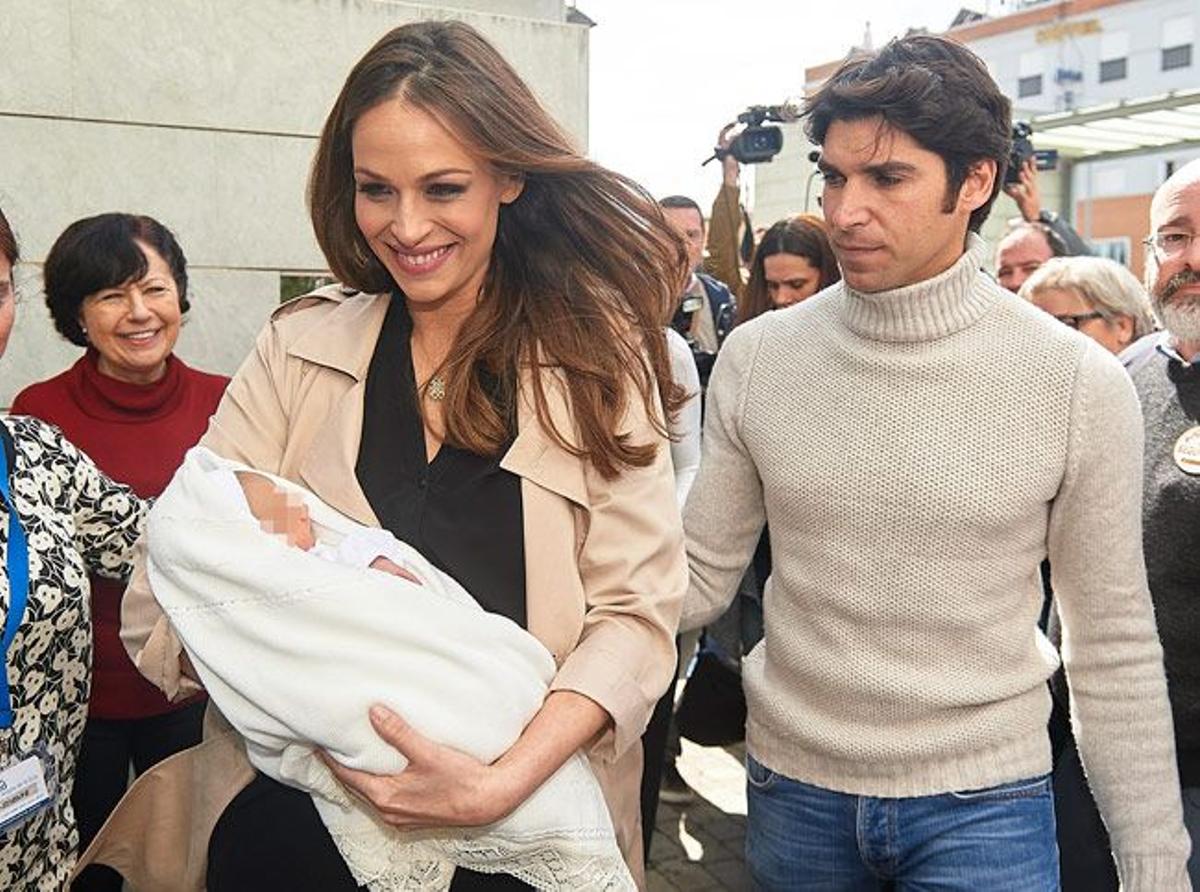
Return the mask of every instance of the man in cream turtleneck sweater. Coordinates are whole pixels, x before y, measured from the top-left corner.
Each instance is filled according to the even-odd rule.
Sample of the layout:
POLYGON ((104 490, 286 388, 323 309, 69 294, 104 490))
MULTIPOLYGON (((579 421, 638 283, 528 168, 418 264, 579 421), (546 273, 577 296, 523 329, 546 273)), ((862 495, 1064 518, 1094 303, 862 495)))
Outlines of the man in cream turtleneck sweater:
POLYGON ((694 628, 718 616, 731 599, 765 522, 769 524, 774 566, 764 594, 766 637, 745 660, 749 794, 747 861, 757 887, 769 890, 861 890, 891 879, 905 887, 972 890, 1048 890, 1058 885, 1048 738, 1049 679, 1059 659, 1036 625, 1042 601, 1038 564, 1049 555, 1064 632, 1063 655, 1071 685, 1076 736, 1126 891, 1167 892, 1190 889, 1167 691, 1141 551, 1141 421, 1134 389, 1118 362, 1092 342, 1003 290, 980 270, 985 248, 977 233, 995 197, 1008 153, 1009 107, 980 61, 965 48, 939 38, 915 35, 843 64, 807 105, 809 137, 822 148, 823 207, 845 279, 805 303, 759 317, 730 334, 710 382, 702 466, 684 514, 693 579, 683 624, 694 628))

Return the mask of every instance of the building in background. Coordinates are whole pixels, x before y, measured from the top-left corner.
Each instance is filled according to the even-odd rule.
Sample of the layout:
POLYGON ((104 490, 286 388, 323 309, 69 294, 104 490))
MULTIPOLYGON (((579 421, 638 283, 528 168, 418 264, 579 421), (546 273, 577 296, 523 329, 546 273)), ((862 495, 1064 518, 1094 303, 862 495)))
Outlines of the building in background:
MULTIPOLYGON (((1175 168, 1200 155, 1200 55, 1195 47, 1200 11, 1195 0, 1045 0, 1013 4, 1010 13, 993 18, 963 9, 944 35, 966 44, 981 57, 1014 106, 1014 118, 1033 122, 1035 145, 1061 151, 1059 171, 1043 173, 1040 181, 1045 208, 1063 214, 1100 252, 1127 264, 1140 276, 1144 258, 1138 242, 1146 233, 1149 203, 1154 190, 1175 168)), ((814 209, 820 181, 807 190, 813 167, 806 157, 811 148, 797 125, 790 125, 785 140, 785 155, 756 171, 754 190, 755 220, 762 225, 803 207, 805 192, 810 192, 809 210, 814 209)), ((1012 201, 1002 195, 983 232, 994 238, 1017 213, 1012 201)), ((811 93, 842 64, 840 59, 806 69, 805 93, 811 93)))
POLYGON ((441 18, 463 19, 487 35, 534 89, 553 114, 586 149, 588 112, 588 26, 592 23, 563 0, 266 0, 35 0, 0 0, 0 167, 0 202, 23 243, 19 287, 25 298, 5 360, 0 405, 7 405, 18 388, 65 368, 79 353, 54 332, 40 295, 40 265, 57 234, 75 218, 112 210, 150 214, 172 228, 188 256, 193 308, 179 347, 181 357, 203 369, 232 373, 280 296, 325 273, 325 262, 313 238, 304 199, 308 169, 322 123, 352 64, 386 31, 407 21, 441 18))

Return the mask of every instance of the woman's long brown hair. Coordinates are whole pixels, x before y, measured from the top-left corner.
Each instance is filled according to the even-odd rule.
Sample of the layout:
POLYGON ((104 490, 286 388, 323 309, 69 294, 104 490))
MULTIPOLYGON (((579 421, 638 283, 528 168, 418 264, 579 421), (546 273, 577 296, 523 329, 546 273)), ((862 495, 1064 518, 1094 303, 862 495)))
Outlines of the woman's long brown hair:
POLYGON ((309 202, 315 233, 334 274, 350 287, 370 292, 392 291, 397 285, 369 247, 355 223, 351 139, 356 119, 380 102, 398 96, 435 117, 499 174, 522 177, 525 187, 517 200, 500 208, 496 241, 478 305, 461 330, 445 366, 444 434, 448 443, 481 454, 496 454, 510 438, 518 368, 562 369, 576 430, 558 430, 550 418, 546 392, 550 374, 531 375, 538 420, 563 448, 586 458, 608 479, 627 467, 647 466, 655 457, 657 443, 633 442, 623 426, 630 378, 656 428, 662 434, 687 395, 673 382, 663 329, 686 271, 685 249, 650 196, 635 183, 584 158, 499 53, 476 30, 458 22, 425 22, 400 26, 381 39, 353 69, 324 126, 309 183, 309 202), (499 399, 481 375, 501 382, 499 399))
POLYGON ((765 258, 784 252, 806 258, 819 273, 818 291, 840 280, 841 274, 827 234, 824 222, 818 217, 810 214, 799 214, 777 221, 765 232, 758 245, 751 263, 750 274, 743 300, 739 304, 738 325, 774 308, 769 293, 765 270, 765 258))

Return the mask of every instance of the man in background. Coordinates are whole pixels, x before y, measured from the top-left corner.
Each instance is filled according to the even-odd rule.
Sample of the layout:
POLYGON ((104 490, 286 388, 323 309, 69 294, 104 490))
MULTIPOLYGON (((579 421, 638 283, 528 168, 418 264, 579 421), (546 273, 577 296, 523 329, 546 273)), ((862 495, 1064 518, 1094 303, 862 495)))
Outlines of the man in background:
POLYGON ((1168 677, 1185 822, 1193 843, 1188 871, 1194 887, 1200 887, 1200 694, 1200 158, 1182 167, 1159 188, 1152 201, 1147 249, 1146 282, 1154 311, 1165 330, 1141 339, 1123 355, 1141 401, 1145 428, 1143 508, 1143 540, 1148 577, 1168 677))
POLYGON ((1005 186, 1005 191, 1017 204, 1023 220, 1001 238, 997 246, 995 262, 997 279, 1003 287, 1015 293, 1035 270, 1052 257, 1088 255, 1092 251, 1070 225, 1055 213, 1042 208, 1037 181, 1037 170, 1035 160, 1030 158, 1022 165, 1017 182, 1005 186))
MULTIPOLYGON (((736 319, 735 297, 725 284, 700 271, 703 260, 706 232, 705 222, 699 206, 691 198, 673 194, 660 202, 664 215, 685 242, 689 265, 689 271, 671 326, 687 340, 698 371, 701 385, 701 399, 718 352, 736 319)), ((675 685, 671 685, 657 705, 642 740, 644 758, 641 798, 644 852, 649 860, 657 809, 659 800, 674 805, 687 805, 696 797, 678 770, 677 761, 682 751, 679 729, 674 717, 675 685)), ((677 639, 678 672, 685 670, 697 637, 688 636, 681 647, 677 639)))
POLYGON ((680 301, 671 325, 685 337, 691 347, 703 387, 707 387, 707 381, 717 354, 726 336, 733 327, 736 316, 735 299, 728 286, 701 271, 705 241, 705 224, 702 211, 695 201, 684 196, 674 195, 663 199, 660 204, 664 214, 686 242, 690 274, 684 285, 680 301))

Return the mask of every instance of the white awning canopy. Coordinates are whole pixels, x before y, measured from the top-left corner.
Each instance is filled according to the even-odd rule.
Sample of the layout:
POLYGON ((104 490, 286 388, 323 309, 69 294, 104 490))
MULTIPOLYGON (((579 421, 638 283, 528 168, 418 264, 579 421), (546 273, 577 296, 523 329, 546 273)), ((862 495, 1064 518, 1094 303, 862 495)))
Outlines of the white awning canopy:
POLYGON ((1061 156, 1074 160, 1099 160, 1169 148, 1200 147, 1200 89, 1175 90, 1156 96, 1107 103, 1070 111, 1042 114, 1029 119, 1033 129, 1032 141, 1037 149, 1058 149, 1061 156))

